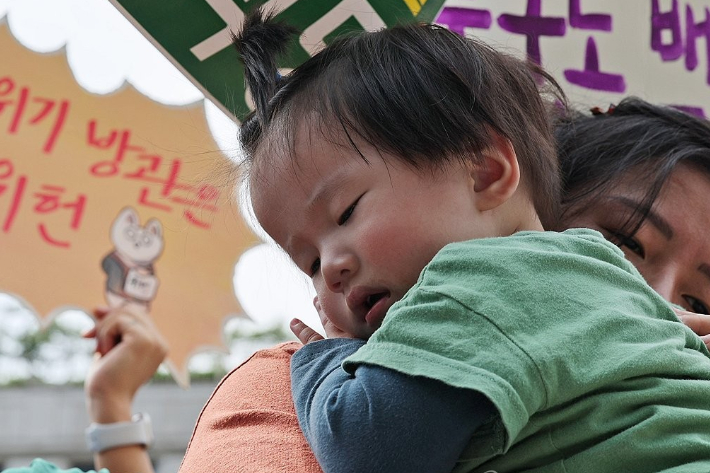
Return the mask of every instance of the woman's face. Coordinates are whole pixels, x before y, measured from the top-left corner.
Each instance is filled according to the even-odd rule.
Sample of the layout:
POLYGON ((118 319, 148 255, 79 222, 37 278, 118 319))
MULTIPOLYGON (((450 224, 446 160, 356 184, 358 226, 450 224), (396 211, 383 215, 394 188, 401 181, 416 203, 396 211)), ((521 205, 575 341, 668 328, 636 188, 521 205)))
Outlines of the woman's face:
POLYGON ((655 202, 646 220, 634 235, 624 234, 623 225, 643 198, 644 184, 634 182, 632 178, 623 180, 606 196, 598 200, 597 204, 563 221, 565 227, 586 227, 598 230, 611 240, 619 244, 626 256, 637 268, 651 286, 666 299, 693 312, 710 313, 710 178, 705 174, 686 165, 679 165, 671 175, 655 202))

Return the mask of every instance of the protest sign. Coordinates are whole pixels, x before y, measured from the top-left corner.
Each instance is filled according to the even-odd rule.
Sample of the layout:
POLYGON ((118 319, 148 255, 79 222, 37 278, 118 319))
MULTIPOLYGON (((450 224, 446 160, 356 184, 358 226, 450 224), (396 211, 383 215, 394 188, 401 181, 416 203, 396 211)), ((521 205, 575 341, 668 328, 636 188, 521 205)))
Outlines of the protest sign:
POLYGON ((0 26, 0 182, 0 291, 14 295, 46 322, 52 315, 71 307, 89 312, 97 305, 131 305, 148 310, 170 345, 170 361, 181 383, 187 383, 186 363, 190 355, 202 347, 222 347, 222 326, 226 317, 241 314, 231 281, 239 255, 256 241, 245 225, 233 198, 235 174, 226 174, 231 163, 218 150, 207 125, 202 104, 186 107, 167 107, 152 101, 128 85, 107 97, 90 94, 75 82, 63 51, 50 55, 37 54, 17 44, 5 25, 0 26))
POLYGON ((545 67, 560 83, 574 104, 583 108, 598 106, 604 109, 628 95, 636 95, 651 102, 672 105, 699 116, 710 117, 710 9, 706 0, 448 0, 436 21, 461 34, 479 37, 495 46, 529 58, 545 67))

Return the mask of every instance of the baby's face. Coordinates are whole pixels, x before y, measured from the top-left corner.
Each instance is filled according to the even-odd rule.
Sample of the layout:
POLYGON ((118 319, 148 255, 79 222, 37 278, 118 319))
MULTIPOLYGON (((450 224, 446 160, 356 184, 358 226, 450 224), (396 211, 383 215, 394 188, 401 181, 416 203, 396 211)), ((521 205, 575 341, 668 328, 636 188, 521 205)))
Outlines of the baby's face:
POLYGON ((336 326, 355 337, 366 339, 380 326, 390 306, 401 298, 414 284, 423 268, 443 246, 449 243, 493 235, 490 226, 477 209, 471 179, 464 166, 456 162, 439 171, 429 170, 415 171, 394 157, 361 143, 357 143, 367 162, 344 139, 342 144, 322 139, 320 132, 309 133, 305 127, 299 131, 295 145, 296 157, 271 152, 256 159, 269 159, 256 169, 251 181, 251 194, 256 216, 263 227, 289 255, 301 270, 312 278, 322 309, 336 326))

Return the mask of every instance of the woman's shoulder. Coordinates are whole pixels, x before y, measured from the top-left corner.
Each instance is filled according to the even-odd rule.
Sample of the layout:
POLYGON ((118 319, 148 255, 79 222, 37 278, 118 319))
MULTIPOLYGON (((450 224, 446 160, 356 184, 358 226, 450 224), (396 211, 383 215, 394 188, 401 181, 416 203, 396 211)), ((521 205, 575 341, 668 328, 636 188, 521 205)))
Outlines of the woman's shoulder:
POLYGON ((218 385, 204 407, 198 419, 184 459, 180 471, 195 473, 241 471, 247 473, 259 473, 279 471, 294 471, 317 473, 321 471, 300 430, 291 395, 290 370, 291 357, 302 345, 297 342, 287 342, 273 347, 257 351, 248 359, 228 373, 218 385))
POLYGON ((278 345, 257 351, 227 374, 219 383, 205 407, 212 407, 219 410, 231 410, 246 409, 263 406, 265 386, 276 387, 279 395, 285 389, 287 396, 276 395, 268 402, 274 407, 280 406, 289 411, 292 411, 290 395, 290 360, 294 353, 303 346, 300 342, 284 342, 278 345), (256 402, 257 406, 251 405, 256 402))

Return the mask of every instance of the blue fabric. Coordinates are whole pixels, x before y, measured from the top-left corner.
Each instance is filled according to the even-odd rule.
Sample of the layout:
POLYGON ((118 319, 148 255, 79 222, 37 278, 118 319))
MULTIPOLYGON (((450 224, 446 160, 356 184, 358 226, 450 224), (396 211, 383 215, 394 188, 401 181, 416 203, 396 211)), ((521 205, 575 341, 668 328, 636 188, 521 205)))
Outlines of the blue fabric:
POLYGON ((495 411, 487 399, 475 391, 455 388, 428 378, 410 376, 376 366, 360 365, 351 376, 341 368, 342 361, 364 345, 365 341, 350 339, 329 339, 309 344, 294 354, 291 362, 292 384, 296 409, 301 427, 325 473, 380 471, 391 473, 421 473, 451 472, 458 458, 479 426, 492 418, 495 411))

